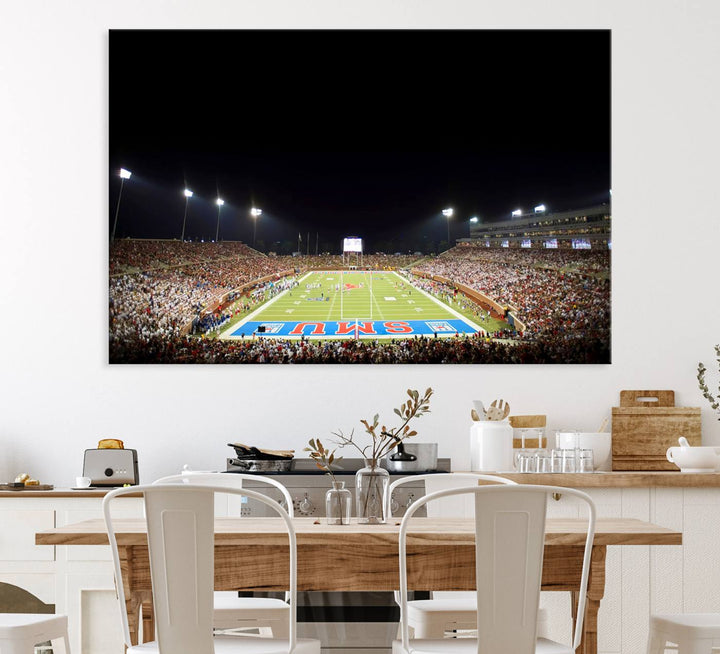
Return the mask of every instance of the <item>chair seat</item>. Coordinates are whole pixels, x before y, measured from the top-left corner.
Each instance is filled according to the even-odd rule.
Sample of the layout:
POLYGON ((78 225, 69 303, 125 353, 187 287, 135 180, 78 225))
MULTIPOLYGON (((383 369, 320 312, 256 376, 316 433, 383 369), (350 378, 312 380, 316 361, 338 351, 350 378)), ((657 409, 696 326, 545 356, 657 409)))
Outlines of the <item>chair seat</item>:
POLYGON ((697 613, 695 614, 656 614, 651 616, 651 628, 657 628, 663 631, 670 631, 674 634, 679 635, 690 635, 702 638, 716 638, 720 637, 720 613, 697 613))
POLYGON ((30 614, 12 613, 8 614, 2 613, 0 617, 0 639, 16 639, 29 640, 33 638, 38 638, 37 643, 62 637, 67 633, 67 617, 63 615, 47 614, 30 614))
POLYGON ((269 612, 274 614, 283 613, 286 617, 289 610, 289 605, 284 601, 280 599, 230 596, 220 593, 215 593, 213 606, 215 612, 234 611, 240 610, 246 613, 247 617, 261 617, 265 615, 269 612))
POLYGON ((474 597, 470 599, 441 599, 413 600, 408 602, 408 607, 411 613, 416 612, 420 613, 443 612, 454 613, 459 615, 463 613, 465 618, 469 617, 472 621, 476 620, 477 603, 474 597))
MULTIPOLYGON (((288 654, 289 646, 288 640, 237 636, 216 636, 213 640, 215 654, 288 654)), ((303 638, 297 640, 297 645, 292 654, 320 654, 320 640, 303 638)), ((159 654, 158 643, 154 641, 127 648, 126 654, 159 654)))
MULTIPOLYGON (((410 654, 477 654, 477 639, 471 638, 459 638, 438 640, 410 639, 410 654)), ((535 654, 574 654, 573 648, 540 637, 536 644, 535 654)), ((392 654, 407 654, 403 648, 401 640, 394 640, 392 646, 392 654)))

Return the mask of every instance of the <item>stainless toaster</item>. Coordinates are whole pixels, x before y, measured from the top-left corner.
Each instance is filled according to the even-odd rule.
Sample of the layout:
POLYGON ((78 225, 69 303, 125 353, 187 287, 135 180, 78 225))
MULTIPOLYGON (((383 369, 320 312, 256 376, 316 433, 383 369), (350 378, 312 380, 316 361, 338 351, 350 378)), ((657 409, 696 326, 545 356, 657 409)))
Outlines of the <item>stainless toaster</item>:
POLYGON ((135 485, 139 483, 137 452, 133 449, 86 449, 84 455, 83 476, 91 478, 91 486, 122 486, 126 484, 135 485))

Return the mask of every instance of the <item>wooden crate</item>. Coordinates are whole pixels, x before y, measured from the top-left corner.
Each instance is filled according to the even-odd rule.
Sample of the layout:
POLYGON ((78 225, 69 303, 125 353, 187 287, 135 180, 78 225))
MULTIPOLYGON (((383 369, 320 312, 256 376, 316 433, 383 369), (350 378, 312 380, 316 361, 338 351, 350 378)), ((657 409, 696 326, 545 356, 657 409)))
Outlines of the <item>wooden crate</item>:
POLYGON ((677 466, 667 460, 666 452, 669 447, 677 446, 679 437, 684 436, 692 446, 701 446, 701 415, 700 408, 690 407, 674 407, 674 391, 620 391, 620 407, 612 407, 612 469, 616 471, 677 471, 677 466))

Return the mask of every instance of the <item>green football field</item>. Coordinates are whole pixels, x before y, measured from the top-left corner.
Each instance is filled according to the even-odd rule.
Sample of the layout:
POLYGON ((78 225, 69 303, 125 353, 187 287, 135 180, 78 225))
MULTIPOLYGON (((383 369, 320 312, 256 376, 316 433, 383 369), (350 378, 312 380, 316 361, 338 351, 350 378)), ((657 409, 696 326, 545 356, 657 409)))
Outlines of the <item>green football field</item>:
POLYGON ((419 335, 453 336, 459 333, 473 334, 481 330, 479 326, 426 293, 412 286, 402 277, 394 272, 344 271, 309 272, 299 279, 299 285, 278 295, 223 333, 220 338, 240 338, 260 334, 265 336, 323 338, 384 338, 413 337, 419 335))

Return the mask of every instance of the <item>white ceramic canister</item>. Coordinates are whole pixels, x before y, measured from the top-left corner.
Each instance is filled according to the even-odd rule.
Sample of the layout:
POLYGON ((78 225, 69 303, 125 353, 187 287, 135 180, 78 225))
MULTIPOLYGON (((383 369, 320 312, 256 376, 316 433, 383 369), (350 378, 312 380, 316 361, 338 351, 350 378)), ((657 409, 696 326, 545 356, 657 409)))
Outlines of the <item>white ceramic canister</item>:
POLYGON ((482 471, 511 472, 513 468, 513 430, 507 420, 500 421, 475 421, 470 429, 471 471, 482 471))

